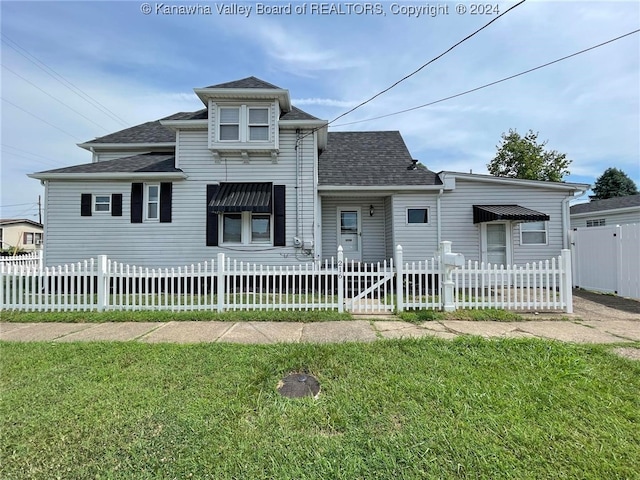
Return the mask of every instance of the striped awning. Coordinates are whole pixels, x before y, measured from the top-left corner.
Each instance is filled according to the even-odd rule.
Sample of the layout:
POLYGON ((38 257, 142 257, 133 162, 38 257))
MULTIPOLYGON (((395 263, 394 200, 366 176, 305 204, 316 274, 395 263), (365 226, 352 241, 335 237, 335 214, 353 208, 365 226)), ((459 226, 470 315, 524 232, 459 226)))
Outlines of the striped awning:
POLYGON ((473 205, 473 223, 477 223, 504 220, 512 220, 529 222, 540 221, 547 221, 550 219, 549 215, 533 210, 517 205, 473 205))
POLYGON ((229 212, 242 212, 247 211, 255 213, 272 213, 272 183, 221 183, 219 188, 208 205, 212 213, 229 212))

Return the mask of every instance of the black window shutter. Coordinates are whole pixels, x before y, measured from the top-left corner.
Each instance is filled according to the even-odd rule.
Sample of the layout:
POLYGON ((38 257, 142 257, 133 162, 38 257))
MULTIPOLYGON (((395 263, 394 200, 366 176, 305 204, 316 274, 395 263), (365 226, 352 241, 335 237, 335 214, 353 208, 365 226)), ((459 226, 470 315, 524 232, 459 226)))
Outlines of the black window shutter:
POLYGON ((132 183, 131 194, 131 223, 142 223, 143 215, 143 183, 132 183))
POLYGON ((92 214, 92 194, 81 194, 81 216, 91 216, 92 214))
POLYGON ((206 246, 219 246, 218 221, 218 215, 210 211, 209 204, 217 193, 220 187, 219 185, 207 185, 206 206, 206 246))
POLYGON ((274 246, 286 246, 286 223, 285 206, 286 202, 285 189, 285 185, 274 185, 273 190, 274 227, 274 246))
POLYGON ((123 195, 121 194, 112 194, 111 199, 111 215, 114 216, 122 216, 122 209, 123 195))
POLYGON ((172 182, 160 183, 160 223, 171 223, 172 219, 172 182))

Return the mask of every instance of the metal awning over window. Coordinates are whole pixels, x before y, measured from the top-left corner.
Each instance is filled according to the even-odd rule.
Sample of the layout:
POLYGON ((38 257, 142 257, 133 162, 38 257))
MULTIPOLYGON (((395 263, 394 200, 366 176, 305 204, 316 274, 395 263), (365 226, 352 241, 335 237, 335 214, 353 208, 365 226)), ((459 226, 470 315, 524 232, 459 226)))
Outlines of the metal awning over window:
POLYGON ((240 212, 247 211, 255 213, 272 213, 272 183, 221 183, 219 188, 208 205, 212 213, 229 212, 240 212))
POLYGON ((549 215, 533 210, 517 205, 473 205, 473 223, 477 223, 501 220, 511 220, 532 222, 539 221, 547 221, 550 219, 549 215))

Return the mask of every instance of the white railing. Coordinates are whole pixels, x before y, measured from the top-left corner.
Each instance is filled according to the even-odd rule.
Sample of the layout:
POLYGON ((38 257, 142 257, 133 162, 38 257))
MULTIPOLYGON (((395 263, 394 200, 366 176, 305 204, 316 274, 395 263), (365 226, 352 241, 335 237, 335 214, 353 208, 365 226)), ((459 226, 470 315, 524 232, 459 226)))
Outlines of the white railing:
POLYGON ((0 257, 0 265, 26 266, 39 267, 42 265, 42 250, 38 250, 27 254, 16 255, 10 256, 4 256, 0 257))
POLYGON ((387 313, 409 309, 501 308, 523 310, 561 310, 572 313, 570 253, 564 249, 560 257, 533 264, 503 267, 468 262, 460 268, 445 262, 444 252, 450 252, 450 242, 443 242, 442 258, 434 258, 419 262, 403 262, 402 247, 396 249, 395 260, 374 264, 346 261, 340 246, 337 260, 289 266, 267 266, 233 260, 220 253, 216 259, 188 266, 175 268, 151 268, 131 266, 110 260, 105 256, 67 265, 43 268, 40 264, 0 263, 0 309, 36 311, 111 310, 161 310, 182 311, 205 310, 221 312, 228 310, 348 310, 355 313, 387 313))

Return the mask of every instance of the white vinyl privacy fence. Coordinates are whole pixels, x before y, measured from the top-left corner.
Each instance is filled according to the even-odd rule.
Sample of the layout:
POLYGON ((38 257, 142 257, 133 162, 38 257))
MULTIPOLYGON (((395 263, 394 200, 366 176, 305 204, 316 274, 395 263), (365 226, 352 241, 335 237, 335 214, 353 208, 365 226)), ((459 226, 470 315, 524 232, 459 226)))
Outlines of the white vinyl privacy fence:
POLYGON ((568 249, 560 256, 544 262, 508 267, 472 262, 463 263, 461 257, 451 253, 451 242, 442 242, 440 256, 419 262, 403 262, 402 248, 398 245, 395 258, 385 262, 365 263, 346 260, 340 248, 336 259, 293 266, 268 266, 234 260, 221 253, 215 259, 197 264, 178 268, 150 268, 125 265, 102 256, 73 264, 58 266, 0 264, 0 308, 6 310, 48 311, 167 310, 175 311, 296 310, 345 310, 357 313, 388 313, 410 309, 498 308, 526 310, 555 310, 572 311, 570 255, 568 249))
POLYGON ((573 283, 575 287, 607 293, 613 293, 625 297, 640 299, 640 224, 620 225, 596 227, 583 227, 574 229, 571 234, 573 273, 573 283))

